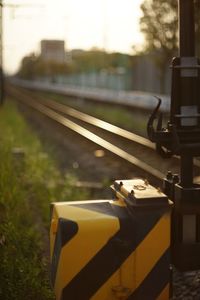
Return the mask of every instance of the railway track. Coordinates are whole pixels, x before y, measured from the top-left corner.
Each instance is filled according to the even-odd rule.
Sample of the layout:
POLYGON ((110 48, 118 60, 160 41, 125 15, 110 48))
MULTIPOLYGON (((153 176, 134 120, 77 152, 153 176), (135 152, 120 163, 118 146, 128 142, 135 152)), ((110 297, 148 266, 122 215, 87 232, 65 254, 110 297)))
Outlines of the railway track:
MULTIPOLYGON (((147 174, 155 178, 161 182, 167 170, 167 162, 171 161, 171 165, 174 169, 178 168, 179 162, 177 158, 166 160, 161 159, 155 152, 153 144, 146 139, 135 134, 86 114, 67 106, 38 96, 34 96, 26 90, 8 86, 7 91, 11 96, 21 101, 25 104, 38 111, 51 119, 85 138, 91 142, 96 144, 122 159, 132 165, 142 170, 147 174), (155 158, 157 162, 156 166, 161 168, 154 168, 153 163, 155 158), (137 151, 137 157, 134 153, 135 147, 137 151), (150 156, 152 159, 148 160, 150 156), (141 154, 143 151, 143 157, 141 154)), ((199 284, 200 273, 199 271, 191 272, 187 274, 175 271, 173 275, 173 279, 174 293, 173 300, 184 299, 199 299, 199 284), (190 298, 192 294, 195 298, 190 298)), ((195 161, 196 168, 199 168, 199 161, 195 161)))
POLYGON ((141 152, 143 156, 147 156, 146 151, 154 152, 154 145, 146 139, 128 131, 84 113, 78 111, 72 108, 51 100, 47 100, 42 97, 34 96, 26 90, 9 86, 7 88, 8 94, 50 118, 60 124, 61 124, 94 143, 120 158, 142 170, 146 173, 160 180, 165 176, 160 170, 156 170, 153 166, 143 161, 146 161, 140 157, 139 158, 134 155, 132 149, 132 153, 127 153, 127 141, 129 144, 129 148, 133 148, 137 145, 137 152, 141 152), (112 136, 112 142, 111 142, 102 137, 106 134, 107 138, 112 136), (124 144, 123 148, 118 146, 124 144), (133 144, 130 146, 130 142, 133 144))
MULTIPOLYGON (((82 112, 63 104, 59 103, 31 93, 30 91, 17 87, 7 86, 7 92, 13 97, 43 114, 56 122, 69 129, 93 143, 108 151, 117 157, 142 170, 148 176, 160 181, 164 178, 166 173, 169 169, 176 173, 178 172, 179 164, 177 157, 169 160, 162 159, 154 150, 154 145, 148 140, 131 132, 82 112)), ((195 162, 196 167, 200 166, 199 160, 195 162)))

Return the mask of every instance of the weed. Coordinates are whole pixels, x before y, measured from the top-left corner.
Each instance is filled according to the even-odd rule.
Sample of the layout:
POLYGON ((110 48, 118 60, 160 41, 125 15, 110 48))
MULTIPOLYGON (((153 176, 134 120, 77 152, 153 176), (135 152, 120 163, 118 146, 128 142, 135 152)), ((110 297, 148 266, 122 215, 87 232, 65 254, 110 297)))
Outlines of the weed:
POLYGON ((0 270, 0 299, 5 300, 22 300, 26 299, 31 300, 53 300, 54 296, 50 287, 48 270, 49 268, 47 253, 47 245, 44 241, 48 234, 46 229, 49 227, 49 205, 51 201, 62 200, 71 200, 77 197, 84 198, 85 194, 77 194, 77 191, 71 187, 71 182, 77 179, 73 176, 68 175, 63 179, 53 160, 47 154, 43 152, 43 148, 40 142, 27 125, 22 116, 18 113, 14 104, 9 101, 0 112, 0 217, 0 255, 1 259, 0 270), (15 157, 13 153, 14 148, 23 149, 24 155, 15 157))

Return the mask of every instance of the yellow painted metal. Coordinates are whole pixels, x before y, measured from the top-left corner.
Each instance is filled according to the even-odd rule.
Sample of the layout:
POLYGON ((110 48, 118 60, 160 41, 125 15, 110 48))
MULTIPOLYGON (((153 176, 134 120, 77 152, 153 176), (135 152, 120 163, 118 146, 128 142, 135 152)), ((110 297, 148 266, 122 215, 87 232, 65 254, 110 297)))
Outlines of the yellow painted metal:
POLYGON ((170 296, 169 292, 170 288, 169 284, 167 284, 160 294, 158 298, 155 300, 163 300, 170 299, 170 296))
MULTIPOLYGON (((110 296, 106 298, 107 291, 111 288, 109 287, 119 286, 123 287, 127 289, 126 293, 126 297, 121 299, 126 299, 132 292, 138 288, 145 278, 153 268, 158 260, 161 258, 165 251, 169 248, 170 244, 170 214, 166 213, 161 219, 139 245, 136 249, 126 260, 121 266, 109 279, 101 288, 92 298, 92 300, 101 299, 109 300, 113 299, 117 299, 117 297, 113 298, 110 296)), ((164 300, 169 300, 169 289, 163 294, 167 297, 158 298, 164 300)))
POLYGON ((136 250, 136 254, 135 269, 136 270, 135 287, 136 289, 140 285, 147 275, 152 269, 165 252, 170 246, 170 218, 169 214, 165 214, 145 238, 139 245, 136 250))
MULTIPOLYGON (((51 261, 53 259, 55 242, 57 233, 58 223, 60 219, 69 220, 77 224, 78 229, 76 234, 62 247, 59 255, 55 278, 54 287, 56 296, 56 300, 68 300, 68 298, 62 298, 62 293, 65 287, 73 281, 91 260, 93 260, 98 253, 120 230, 120 217, 88 208, 88 204, 95 204, 102 205, 107 204, 128 210, 127 205, 123 197, 115 200, 106 200, 84 201, 54 203, 53 207, 50 232, 51 261)), ((125 300, 142 286, 147 277, 150 276, 155 267, 170 247, 170 210, 167 206, 162 212, 161 216, 148 233, 132 252, 91 297, 90 300, 125 300)), ((168 282, 157 298, 159 300, 169 300, 169 286, 168 282)), ((128 196, 130 192, 124 186, 121 192, 128 196)), ((154 195, 161 192, 152 189, 154 195)), ((98 276, 98 269, 96 274, 90 274, 90 276, 98 276)), ((116 192, 118 197, 121 193, 116 192)), ((132 297, 130 299, 141 299, 132 297)), ((142 189, 140 193, 145 193, 142 189)), ((154 214, 153 209, 150 213, 154 214)))
MULTIPOLYGON (((117 217, 110 216, 86 209, 84 209, 74 206, 70 206, 76 204, 73 202, 61 203, 55 204, 54 211, 55 209, 55 216, 58 216, 60 218, 64 218, 69 219, 77 223, 79 228, 78 232, 67 245, 63 247, 60 256, 57 272, 59 274, 56 278, 54 289, 55 289, 56 299, 61 299, 61 293, 63 289, 81 270, 97 253, 108 241, 119 229, 119 221, 117 217)), ((55 241, 55 237, 52 237, 52 248, 55 241)), ((80 204, 88 203, 84 201, 80 204)))
MULTIPOLYGON (((70 201, 66 202, 60 202, 54 203, 52 204, 53 208, 51 219, 50 230, 50 256, 52 261, 52 257, 55 241, 56 233, 58 221, 59 218, 74 220, 75 220, 76 222, 78 214, 77 216, 78 211, 74 211, 74 214, 76 215, 70 215, 69 212, 68 208, 70 205, 79 204, 84 204, 82 203, 88 204, 92 202, 90 201, 76 201, 71 202, 70 201)), ((95 200, 97 201, 93 201, 93 203, 104 203, 109 201, 107 200, 95 200)))

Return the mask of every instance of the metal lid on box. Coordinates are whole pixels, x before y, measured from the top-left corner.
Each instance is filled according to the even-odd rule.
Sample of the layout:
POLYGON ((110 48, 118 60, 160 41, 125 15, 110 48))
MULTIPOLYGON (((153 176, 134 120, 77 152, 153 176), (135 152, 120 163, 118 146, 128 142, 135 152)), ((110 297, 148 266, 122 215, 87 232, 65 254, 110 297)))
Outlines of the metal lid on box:
POLYGON ((156 188, 150 185, 147 180, 136 178, 137 179, 125 180, 116 180, 113 185, 112 188, 115 192, 116 197, 122 199, 130 205, 135 206, 152 206, 159 205, 157 206, 169 205, 168 199, 166 195, 158 188, 156 188))

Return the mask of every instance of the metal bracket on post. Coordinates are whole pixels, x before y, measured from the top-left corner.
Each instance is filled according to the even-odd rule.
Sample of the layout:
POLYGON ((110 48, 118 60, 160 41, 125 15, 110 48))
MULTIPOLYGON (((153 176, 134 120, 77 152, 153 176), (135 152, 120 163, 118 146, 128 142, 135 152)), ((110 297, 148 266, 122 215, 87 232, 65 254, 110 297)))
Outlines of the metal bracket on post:
POLYGON ((195 56, 195 37, 194 10, 194 0, 179 0, 179 57, 172 59, 172 80, 171 99, 170 120, 164 129, 160 119, 156 131, 153 127, 155 116, 158 112, 159 104, 150 118, 147 126, 147 130, 150 140, 156 143, 158 152, 165 157, 169 157, 173 155, 179 155, 181 159, 180 168, 180 178, 176 175, 168 173, 164 181, 164 190, 167 195, 174 203, 174 208, 172 222, 172 257, 173 263, 178 269, 185 270, 200 269, 200 224, 199 220, 200 210, 200 185, 193 183, 193 158, 200 155, 200 65, 199 61, 195 56))

